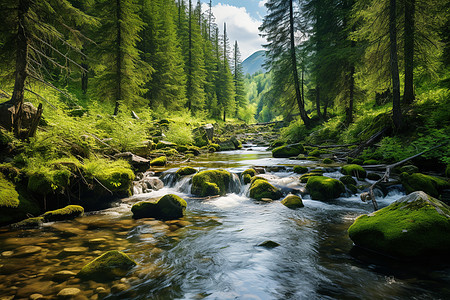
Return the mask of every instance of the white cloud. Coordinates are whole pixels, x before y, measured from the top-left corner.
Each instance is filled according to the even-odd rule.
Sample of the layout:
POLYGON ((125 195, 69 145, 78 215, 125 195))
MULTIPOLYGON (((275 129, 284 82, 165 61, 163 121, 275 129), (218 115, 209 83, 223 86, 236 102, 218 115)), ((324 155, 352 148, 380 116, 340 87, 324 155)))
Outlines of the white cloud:
POLYGON ((250 15, 244 7, 238 7, 220 3, 212 7, 212 11, 216 19, 216 23, 219 27, 221 35, 223 32, 223 24, 227 23, 227 34, 231 44, 234 45, 235 40, 237 40, 241 54, 243 60, 255 52, 264 48, 261 46, 267 42, 260 36, 258 27, 261 25, 261 22, 251 17, 250 15))
POLYGON ((264 7, 264 6, 267 2, 269 0, 261 0, 260 2, 259 0, 258 6, 260 7, 264 7))

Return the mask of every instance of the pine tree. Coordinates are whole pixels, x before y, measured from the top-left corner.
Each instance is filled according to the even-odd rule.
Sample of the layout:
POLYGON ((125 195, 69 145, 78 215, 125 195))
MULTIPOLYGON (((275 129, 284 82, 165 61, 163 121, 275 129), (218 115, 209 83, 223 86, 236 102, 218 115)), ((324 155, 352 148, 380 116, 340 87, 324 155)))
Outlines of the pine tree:
POLYGON ((229 43, 226 28, 226 24, 224 24, 224 30, 222 42, 223 50, 223 60, 220 62, 219 67, 217 94, 218 105, 222 111, 223 115, 223 121, 226 121, 227 112, 234 116, 235 108, 235 89, 234 85, 233 76, 230 69, 229 60, 229 52, 228 47, 229 43))
POLYGON ((397 41, 397 30, 396 25, 397 13, 396 0, 390 0, 389 5, 389 29, 390 51, 390 65, 392 81, 393 89, 393 120, 394 124, 397 129, 401 128, 402 124, 402 115, 400 103, 400 88, 399 69, 398 64, 397 41))
POLYGON ((295 40, 295 34, 298 28, 295 25, 294 5, 293 0, 284 1, 280 0, 269 0, 266 4, 268 11, 268 15, 266 15, 260 28, 263 32, 269 43, 265 46, 267 50, 266 56, 269 66, 273 73, 273 87, 277 92, 276 94, 287 99, 294 99, 300 113, 300 116, 306 126, 310 125, 310 119, 306 113, 304 100, 302 97, 298 73, 298 65, 295 40))
POLYGON ((139 33, 143 28, 144 24, 138 14, 139 6, 136 0, 101 0, 97 2, 96 9, 99 12, 102 26, 98 29, 96 53, 98 63, 95 69, 96 73, 95 94, 96 98, 102 101, 110 101, 114 103, 114 115, 118 114, 121 105, 131 106, 143 103, 142 95, 147 91, 144 88, 145 83, 149 80, 152 68, 141 59, 137 44, 139 40, 139 33))
POLYGON ((241 56, 237 40, 235 41, 233 55, 233 70, 232 68, 233 73, 235 89, 235 94, 236 114, 236 118, 238 115, 239 109, 245 108, 249 105, 244 85, 244 77, 241 59, 241 56))

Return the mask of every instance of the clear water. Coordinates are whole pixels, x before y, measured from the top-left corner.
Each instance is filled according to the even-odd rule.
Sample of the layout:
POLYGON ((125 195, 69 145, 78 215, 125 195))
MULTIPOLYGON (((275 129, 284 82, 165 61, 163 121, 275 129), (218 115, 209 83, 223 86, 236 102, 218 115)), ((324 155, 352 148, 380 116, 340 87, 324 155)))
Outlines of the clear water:
MULTIPOLYGON (((39 230, 0 231, 0 299, 27 298, 34 292, 52 298, 63 288, 74 287, 81 289, 80 299, 98 299, 104 297, 111 299, 450 299, 450 268, 448 264, 415 262, 403 263, 368 255, 354 250, 346 231, 357 216, 372 211, 372 207, 360 201, 358 195, 324 203, 304 197, 304 209, 290 210, 276 201, 268 203, 255 202, 246 196, 248 187, 243 186, 238 192, 207 200, 192 199, 189 193, 189 178, 160 190, 131 197, 113 208, 70 221, 50 224, 39 230), (127 252, 138 264, 126 278, 109 283, 84 282, 72 277, 62 281, 55 279, 55 273, 62 270, 78 272, 82 266, 105 251, 117 249, 127 252), (132 220, 130 209, 132 204, 142 199, 157 198, 168 193, 178 194, 188 201, 186 216, 182 220, 164 222, 150 219, 132 220), (24 246, 36 246, 41 248, 37 253, 17 257, 24 246), (269 240, 278 243, 279 247, 268 249, 257 245, 269 240), (73 251, 73 247, 83 247, 79 252, 73 251)), ((289 171, 294 164, 304 164, 312 166, 312 162, 273 159, 267 151, 254 148, 250 151, 221 152, 197 159, 189 165, 200 168, 226 168, 232 172, 240 172, 251 166, 283 166, 277 171, 266 174, 274 185, 300 188, 297 175, 289 171)), ((380 206, 385 206, 403 195, 393 190, 385 199, 379 199, 380 206)), ((338 172, 328 172, 330 176, 338 177, 338 172)))

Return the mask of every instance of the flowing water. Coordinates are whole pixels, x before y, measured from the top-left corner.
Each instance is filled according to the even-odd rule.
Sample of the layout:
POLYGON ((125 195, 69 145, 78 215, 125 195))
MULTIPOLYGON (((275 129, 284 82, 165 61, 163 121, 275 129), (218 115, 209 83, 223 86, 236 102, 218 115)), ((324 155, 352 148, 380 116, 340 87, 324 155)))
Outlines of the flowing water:
MULTIPOLYGON (((331 299, 450 299, 450 268, 448 264, 415 262, 403 263, 355 251, 346 231, 357 216, 372 211, 372 207, 360 201, 358 195, 340 198, 326 203, 312 200, 304 195, 305 208, 294 210, 288 209, 279 202, 257 202, 248 198, 248 186, 236 184, 234 192, 222 197, 203 199, 191 198, 189 176, 177 182, 172 174, 176 168, 160 174, 166 185, 163 189, 125 199, 113 208, 89 214, 73 221, 50 223, 40 229, 20 230, 0 229, 0 299, 28 299, 33 294, 40 294, 51 299, 64 288, 75 287, 81 290, 77 299, 331 299), (138 263, 128 276, 113 282, 103 283, 81 281, 74 276, 86 263, 108 250, 123 250, 138 263), (150 219, 133 220, 130 210, 132 204, 143 199, 157 198, 168 193, 178 194, 189 202, 184 219, 166 222, 150 219), (272 248, 258 246, 265 241, 275 241, 280 246, 272 248)), ((269 152, 257 147, 249 150, 217 153, 195 158, 189 165, 202 169, 223 168, 237 174, 251 166, 264 166, 268 180, 285 192, 302 190, 297 175, 292 172, 292 166, 298 164, 315 167, 313 162, 272 158, 269 152)), ((386 197, 378 200, 382 207, 404 195, 393 189, 386 197)), ((339 172, 327 168, 325 176, 340 177, 339 172)))

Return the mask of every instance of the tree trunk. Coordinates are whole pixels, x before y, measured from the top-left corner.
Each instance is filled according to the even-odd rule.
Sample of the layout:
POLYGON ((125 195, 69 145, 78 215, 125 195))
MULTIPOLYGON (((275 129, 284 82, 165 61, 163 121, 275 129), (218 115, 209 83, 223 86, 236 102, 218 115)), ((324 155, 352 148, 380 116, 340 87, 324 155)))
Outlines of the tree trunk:
POLYGON ((25 22, 25 17, 28 12, 30 4, 29 0, 20 0, 18 8, 18 22, 17 43, 15 79, 14 89, 12 95, 11 102, 14 106, 13 125, 14 132, 16 136, 19 136, 21 128, 22 108, 24 100, 24 88, 27 75, 28 55, 28 43, 24 26, 25 22))
POLYGON ((355 68, 353 64, 351 63, 350 69, 349 80, 349 102, 347 107, 346 108, 346 119, 345 121, 346 125, 352 124, 353 120, 353 116, 354 96, 354 78, 355 68))
POLYGON ((224 108, 223 115, 223 121, 226 122, 226 108, 224 108))
POLYGON ((318 117, 321 119, 323 118, 320 110, 320 89, 318 85, 316 87, 316 100, 315 98, 316 105, 316 109, 318 117))
POLYGON ((302 101, 299 82, 297 66, 297 61, 295 47, 294 25, 293 10, 293 0, 289 0, 290 4, 290 42, 291 62, 296 96, 297 103, 299 108, 300 116, 304 123, 307 128, 310 124, 310 120, 305 110, 304 105, 302 101))
POLYGON ((192 106, 192 70, 193 66, 192 63, 192 5, 191 0, 189 0, 189 5, 188 26, 188 68, 187 89, 187 106, 188 110, 191 110, 192 106))
POLYGON ((405 0, 405 18, 404 29, 405 33, 404 40, 405 66, 405 78, 404 89, 403 102, 406 106, 410 104, 415 100, 414 85, 413 75, 414 67, 414 50, 415 28, 415 0, 405 0))
POLYGON ((117 34, 117 43, 116 47, 117 55, 117 91, 115 107, 114 111, 114 115, 117 115, 119 111, 120 101, 120 100, 124 100, 122 98, 122 60, 121 37, 122 34, 121 29, 121 22, 122 18, 121 11, 121 0, 116 0, 117 34))
POLYGON ((85 94, 87 93, 88 85, 88 68, 89 68, 87 64, 86 63, 82 63, 81 66, 87 71, 82 70, 81 79, 81 87, 83 94, 85 94))
POLYGON ((400 129, 402 125, 402 118, 400 98, 400 84, 398 64, 397 45, 397 40, 396 17, 396 0, 390 0, 390 12, 389 25, 390 47, 390 65, 392 81, 393 89, 393 122, 396 129, 400 129))

